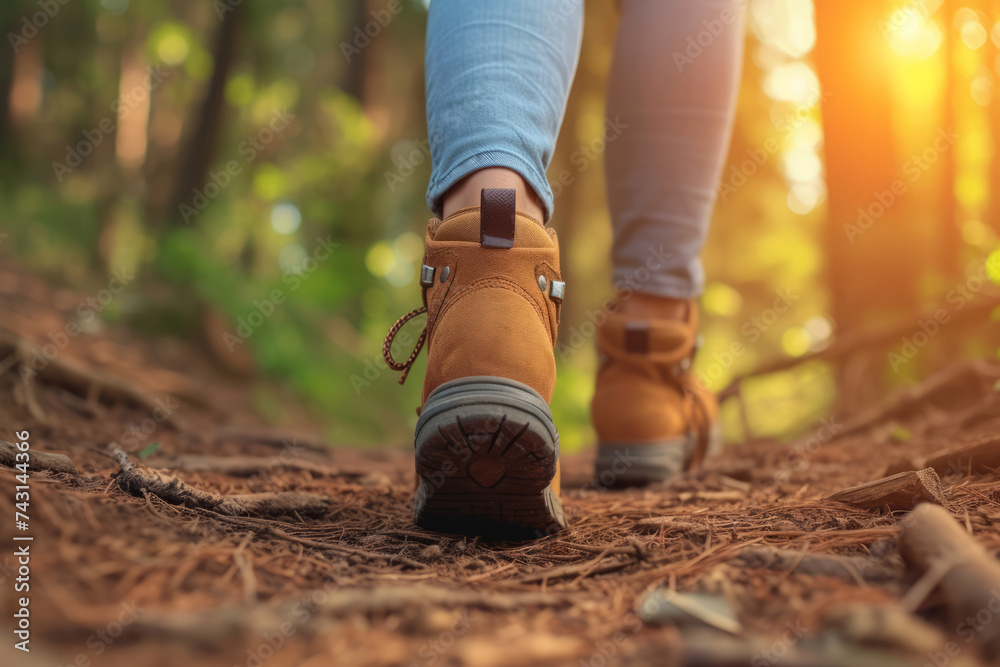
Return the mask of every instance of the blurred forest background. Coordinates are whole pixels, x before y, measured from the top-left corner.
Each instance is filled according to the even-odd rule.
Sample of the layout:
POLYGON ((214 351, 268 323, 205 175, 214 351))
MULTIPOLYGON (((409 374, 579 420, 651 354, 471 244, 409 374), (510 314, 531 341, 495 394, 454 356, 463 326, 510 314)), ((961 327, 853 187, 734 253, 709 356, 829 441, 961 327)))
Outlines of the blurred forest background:
MULTIPOLYGON (((305 404, 334 444, 407 444, 411 438, 425 354, 403 389, 381 360, 382 335, 398 316, 420 304, 417 278, 426 218, 424 191, 431 168, 424 119, 422 60, 427 3, 416 0, 159 0, 5 0, 0 11, 5 38, 0 61, 0 261, 28 268, 55 283, 96 295, 116 274, 129 284, 95 312, 66 312, 87 333, 125 324, 148 335, 180 338, 207 349, 226 372, 257 379, 257 404, 267 420, 283 425, 289 404, 305 404)), ((746 56, 736 129, 705 260, 708 282, 699 372, 714 390, 763 365, 775 371, 743 381, 742 402, 727 401, 723 414, 728 440, 752 436, 790 437, 818 418, 857 408, 958 358, 997 356, 995 283, 1000 279, 1000 98, 1000 0, 749 0, 746 56)), ((611 290, 608 280, 609 227, 603 193, 604 94, 616 27, 616 2, 589 1, 583 52, 550 180, 561 178, 553 223, 561 235, 568 293, 557 352, 560 373, 553 409, 567 450, 592 443, 587 411, 596 365, 592 326, 611 290)))

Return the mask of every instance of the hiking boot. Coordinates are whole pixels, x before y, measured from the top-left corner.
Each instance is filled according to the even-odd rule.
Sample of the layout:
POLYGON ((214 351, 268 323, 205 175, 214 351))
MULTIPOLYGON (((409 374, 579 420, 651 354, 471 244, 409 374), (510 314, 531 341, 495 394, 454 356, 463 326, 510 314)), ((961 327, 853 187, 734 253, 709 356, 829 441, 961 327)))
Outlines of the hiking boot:
POLYGON ((415 522, 426 529, 497 539, 525 539, 543 536, 566 526, 559 497, 558 436, 549 407, 556 379, 554 349, 564 285, 560 277, 557 235, 538 221, 515 211, 515 190, 482 189, 481 206, 461 209, 443 221, 434 218, 428 223, 421 279, 424 307, 405 315, 389 330, 383 349, 389 367, 407 372, 426 340, 428 357, 420 414, 414 439, 418 485, 415 504, 415 522), (406 321, 426 311, 428 324, 408 360, 396 363, 390 352, 392 339, 406 321))
POLYGON ((718 410, 716 399, 692 376, 691 369, 697 346, 698 310, 692 301, 685 321, 671 320, 633 321, 618 313, 610 313, 597 332, 597 344, 601 359, 591 411, 592 419, 599 440, 595 474, 597 483, 607 487, 640 486, 664 481, 701 462, 707 453, 715 451, 722 442, 716 421, 718 410))

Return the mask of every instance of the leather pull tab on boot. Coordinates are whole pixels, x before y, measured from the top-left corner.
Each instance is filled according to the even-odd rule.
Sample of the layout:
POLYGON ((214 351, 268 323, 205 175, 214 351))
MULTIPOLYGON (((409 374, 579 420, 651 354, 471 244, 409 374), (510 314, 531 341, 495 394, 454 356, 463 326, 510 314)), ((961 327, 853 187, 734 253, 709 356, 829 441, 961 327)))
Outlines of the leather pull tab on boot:
POLYGON ((648 322, 642 321, 626 322, 625 329, 624 345, 626 353, 631 354, 644 355, 648 355, 650 350, 650 332, 648 322))
POLYGON ((501 188, 482 188, 481 193, 480 222, 481 247, 487 248, 510 249, 514 246, 516 190, 501 188))

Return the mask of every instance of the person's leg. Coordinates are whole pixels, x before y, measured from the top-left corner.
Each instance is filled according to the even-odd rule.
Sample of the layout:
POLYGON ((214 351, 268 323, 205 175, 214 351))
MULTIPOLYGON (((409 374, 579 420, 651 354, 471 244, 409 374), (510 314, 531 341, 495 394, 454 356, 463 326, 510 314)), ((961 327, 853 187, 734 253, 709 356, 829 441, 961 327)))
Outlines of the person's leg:
POLYGON ((416 355, 399 364, 391 356, 392 338, 409 317, 426 309, 428 356, 421 411, 414 438, 418 484, 414 509, 415 523, 428 529, 493 537, 536 537, 566 526, 559 498, 558 437, 549 407, 555 383, 554 348, 563 290, 556 233, 543 225, 552 212, 552 194, 544 175, 555 145, 579 51, 582 29, 582 0, 432 0, 428 25, 426 63, 427 112, 433 170, 427 197, 430 208, 444 219, 428 223, 421 279, 425 307, 401 319, 386 338, 386 360, 394 369, 407 370, 416 355))
POLYGON ((443 218, 466 206, 478 206, 482 187, 515 188, 518 192, 518 210, 544 221, 552 214, 553 198, 545 173, 552 157, 579 54, 583 22, 583 0, 507 0, 492 2, 461 0, 433 0, 429 13, 425 57, 427 119, 433 169, 427 195, 428 207, 443 218))
POLYGON ((623 301, 622 309, 626 314, 667 316, 682 313, 685 302, 700 295, 704 281, 699 255, 706 236, 731 135, 742 62, 744 0, 624 0, 608 90, 607 113, 625 128, 606 148, 606 188, 614 235, 612 255, 614 284, 632 287, 640 295, 623 301), (645 270, 653 267, 652 274, 644 280, 645 270))
POLYGON ((599 371, 591 413, 599 440, 597 479, 608 486, 658 482, 699 461, 718 434, 714 427, 717 409, 714 399, 692 381, 690 367, 696 346, 698 314, 694 300, 702 291, 704 280, 699 254, 706 236, 731 134, 741 68, 743 38, 743 0, 624 0, 608 91, 607 113, 623 130, 606 148, 606 184, 614 237, 612 253, 617 310, 609 315, 598 333, 598 346, 605 361, 599 371))

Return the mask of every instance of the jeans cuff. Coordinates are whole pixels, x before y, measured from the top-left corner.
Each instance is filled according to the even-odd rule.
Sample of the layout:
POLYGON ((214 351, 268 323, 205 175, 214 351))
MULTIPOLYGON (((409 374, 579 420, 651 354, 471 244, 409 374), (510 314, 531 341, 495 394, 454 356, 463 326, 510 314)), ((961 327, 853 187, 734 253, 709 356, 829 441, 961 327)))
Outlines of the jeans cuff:
POLYGON ((630 289, 636 292, 656 296, 683 300, 696 299, 702 294, 705 282, 694 277, 684 278, 675 275, 663 274, 652 274, 644 266, 638 269, 616 268, 612 271, 612 280, 615 290, 622 291, 630 289), (648 274, 643 281, 640 271, 648 274))

